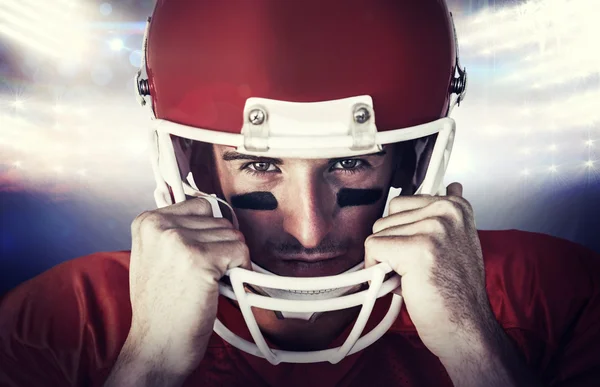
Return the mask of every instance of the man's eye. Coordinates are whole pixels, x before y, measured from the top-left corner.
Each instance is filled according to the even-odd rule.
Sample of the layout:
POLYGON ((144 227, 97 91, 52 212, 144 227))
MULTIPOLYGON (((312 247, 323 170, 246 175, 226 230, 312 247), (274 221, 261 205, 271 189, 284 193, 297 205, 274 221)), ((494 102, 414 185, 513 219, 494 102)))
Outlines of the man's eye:
POLYGON ((362 159, 344 159, 340 160, 331 166, 330 171, 334 171, 338 173, 354 174, 370 168, 370 164, 366 161, 362 159))
POLYGON ((338 161, 335 165, 334 163, 333 169, 354 169, 354 168, 362 166, 363 164, 362 160, 356 159, 346 159, 344 160, 338 161))
POLYGON ((249 164, 248 167, 253 170, 259 172, 267 172, 274 171, 276 170, 273 164, 266 162, 255 162, 249 164))

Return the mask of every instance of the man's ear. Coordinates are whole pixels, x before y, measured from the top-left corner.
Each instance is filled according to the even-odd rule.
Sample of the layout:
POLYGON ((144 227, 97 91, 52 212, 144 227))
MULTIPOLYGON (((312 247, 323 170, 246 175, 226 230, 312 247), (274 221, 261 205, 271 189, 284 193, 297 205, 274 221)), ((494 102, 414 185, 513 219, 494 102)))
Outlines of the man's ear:
POLYGON ((401 195, 404 196, 413 195, 414 193, 424 180, 427 170, 435 142, 437 138, 437 133, 427 137, 399 143, 395 144, 396 148, 396 163, 394 176, 392 180, 392 186, 396 188, 402 188, 401 195))

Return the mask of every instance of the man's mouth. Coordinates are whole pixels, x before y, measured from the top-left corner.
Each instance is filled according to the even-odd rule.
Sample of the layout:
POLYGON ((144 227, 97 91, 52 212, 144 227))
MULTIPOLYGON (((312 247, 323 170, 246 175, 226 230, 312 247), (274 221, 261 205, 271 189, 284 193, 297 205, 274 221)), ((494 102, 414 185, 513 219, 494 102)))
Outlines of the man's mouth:
POLYGON ((329 252, 331 253, 311 254, 291 254, 275 255, 276 258, 281 259, 287 261, 301 261, 310 263, 315 262, 332 259, 342 256, 345 252, 329 252))
POLYGON ((277 257, 271 262, 272 266, 268 270, 280 276, 299 277, 317 277, 337 275, 349 269, 354 265, 343 258, 343 254, 335 253, 330 254, 308 255, 287 255, 285 257, 277 257))

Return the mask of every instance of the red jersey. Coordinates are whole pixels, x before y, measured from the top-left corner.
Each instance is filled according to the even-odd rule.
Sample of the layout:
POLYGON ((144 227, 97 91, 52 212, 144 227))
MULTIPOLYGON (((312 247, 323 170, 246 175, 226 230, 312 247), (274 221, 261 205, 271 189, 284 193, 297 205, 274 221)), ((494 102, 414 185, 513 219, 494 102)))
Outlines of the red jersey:
MULTIPOLYGON (((129 252, 95 254, 63 263, 12 290, 0 301, 0 386, 100 386, 106 380, 128 334, 131 318, 128 282, 129 252)), ((547 235, 511 230, 509 231, 479 231, 485 261, 487 292, 496 318, 522 354, 527 365, 547 386, 600 386, 600 256, 579 245, 547 235)), ((422 343, 404 308, 390 330, 374 344, 334 365, 328 363, 271 365, 265 360, 239 351, 214 334, 200 366, 186 380, 186 386, 452 386, 451 382, 442 364, 422 343)), ((240 312, 228 302, 219 300, 219 318, 236 333, 246 328, 240 312)), ((378 301, 370 320, 371 326, 379 322, 389 301, 388 297, 378 301)))

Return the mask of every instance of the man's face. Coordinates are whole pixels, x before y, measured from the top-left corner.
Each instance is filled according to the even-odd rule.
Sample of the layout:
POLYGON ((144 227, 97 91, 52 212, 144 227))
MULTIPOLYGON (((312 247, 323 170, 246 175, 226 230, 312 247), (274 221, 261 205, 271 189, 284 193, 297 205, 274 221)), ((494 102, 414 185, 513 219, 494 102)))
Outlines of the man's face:
POLYGON ((232 147, 214 145, 215 164, 223 195, 228 202, 233 205, 253 261, 261 267, 278 275, 300 277, 335 275, 343 272, 364 260, 364 241, 372 232, 372 225, 382 215, 393 171, 394 159, 393 148, 386 149, 378 154, 338 159, 276 159, 250 156, 237 153, 232 147))

